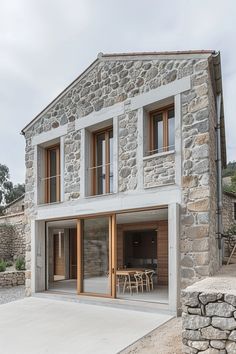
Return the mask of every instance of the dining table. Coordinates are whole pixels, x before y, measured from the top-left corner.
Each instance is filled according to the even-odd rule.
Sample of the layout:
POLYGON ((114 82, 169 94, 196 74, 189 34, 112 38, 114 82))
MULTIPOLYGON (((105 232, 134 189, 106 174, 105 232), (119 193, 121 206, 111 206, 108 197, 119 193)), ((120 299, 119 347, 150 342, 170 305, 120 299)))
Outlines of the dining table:
MULTIPOLYGON (((144 268, 124 268, 116 270, 116 275, 118 276, 122 276, 124 277, 124 281, 123 292, 124 294, 126 287, 127 283, 131 284, 131 278, 134 274, 139 273, 145 273, 145 271, 149 271, 152 269, 144 268)), ((131 290, 131 287, 130 288, 131 290)))

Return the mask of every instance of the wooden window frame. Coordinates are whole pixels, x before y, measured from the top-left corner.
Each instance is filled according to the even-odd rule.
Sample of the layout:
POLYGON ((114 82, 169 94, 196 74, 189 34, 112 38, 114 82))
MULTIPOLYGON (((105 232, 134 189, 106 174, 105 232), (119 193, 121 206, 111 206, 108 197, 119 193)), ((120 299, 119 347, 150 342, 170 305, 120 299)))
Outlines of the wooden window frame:
POLYGON ((112 130, 113 133, 113 126, 110 126, 93 132, 93 141, 92 162, 92 186, 91 191, 92 189, 92 195, 98 195, 107 194, 111 192, 110 187, 110 157, 109 136, 109 135, 112 130), (105 135, 105 147, 106 151, 105 156, 105 193, 98 194, 97 181, 97 168, 96 164, 97 148, 97 136, 101 134, 104 133, 105 135))
POLYGON ((169 133, 168 114, 169 110, 173 109, 175 113, 175 109, 174 104, 171 104, 160 109, 152 111, 149 114, 149 141, 150 139, 149 154, 152 155, 158 153, 166 152, 169 151, 169 133), (157 151, 159 149, 155 149, 154 127, 154 116, 159 113, 160 114, 161 112, 163 119, 163 148, 161 152, 157 151))
POLYGON ((60 144, 57 144, 46 148, 45 153, 45 159, 46 163, 45 170, 46 179, 44 180, 46 181, 45 186, 45 202, 48 203, 53 203, 50 199, 50 162, 50 151, 55 150, 56 150, 56 201, 54 202, 59 202, 60 200, 60 144))

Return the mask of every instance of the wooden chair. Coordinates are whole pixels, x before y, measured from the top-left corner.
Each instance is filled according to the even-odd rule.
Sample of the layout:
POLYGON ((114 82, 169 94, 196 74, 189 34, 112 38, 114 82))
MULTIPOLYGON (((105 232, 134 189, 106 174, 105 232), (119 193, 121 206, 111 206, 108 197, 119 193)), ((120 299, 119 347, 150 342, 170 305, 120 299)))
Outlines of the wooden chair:
POLYGON ((128 276, 118 275, 117 276, 117 282, 116 282, 118 294, 119 293, 121 292, 121 288, 122 289, 124 293, 124 288, 126 281, 126 277, 128 276))
POLYGON ((154 289, 153 280, 153 276, 155 272, 154 270, 146 270, 145 272, 146 278, 147 284, 148 282, 148 287, 149 291, 153 290, 154 289))
POLYGON ((133 288, 134 290, 135 288, 137 295, 140 287, 143 292, 143 284, 142 275, 138 273, 139 274, 135 273, 136 274, 130 275, 127 278, 129 279, 125 282, 123 290, 123 294, 127 288, 129 290, 131 295, 133 294, 133 288))

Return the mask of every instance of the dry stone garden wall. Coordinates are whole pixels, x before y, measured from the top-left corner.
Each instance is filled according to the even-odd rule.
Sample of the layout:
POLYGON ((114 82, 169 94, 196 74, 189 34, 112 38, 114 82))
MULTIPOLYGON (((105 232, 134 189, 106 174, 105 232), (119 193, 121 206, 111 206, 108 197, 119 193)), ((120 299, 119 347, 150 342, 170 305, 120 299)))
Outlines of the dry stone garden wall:
POLYGON ((207 354, 236 354, 236 285, 235 276, 229 278, 221 277, 204 279, 204 281, 197 283, 193 286, 188 288, 182 292, 182 298, 183 314, 182 312, 183 328, 182 336, 183 344, 183 353, 190 354, 202 353, 207 354))
POLYGON ((0 289, 3 288, 7 288, 15 286, 24 285, 25 283, 25 272, 23 271, 5 271, 7 272, 0 273, 0 289))

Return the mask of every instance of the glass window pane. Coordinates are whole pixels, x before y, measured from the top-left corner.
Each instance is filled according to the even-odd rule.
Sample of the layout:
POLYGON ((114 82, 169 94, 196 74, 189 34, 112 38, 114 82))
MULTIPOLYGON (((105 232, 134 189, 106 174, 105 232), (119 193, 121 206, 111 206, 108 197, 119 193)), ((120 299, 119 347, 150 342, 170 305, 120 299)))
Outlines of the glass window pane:
POLYGON ((154 150, 156 150, 152 153, 162 152, 163 150, 163 118, 162 113, 157 113, 159 114, 154 115, 154 150))
POLYGON ((175 124, 174 109, 172 109, 168 111, 168 143, 169 147, 168 150, 173 150, 175 147, 175 124))
POLYGON ((110 284, 109 261, 109 217, 102 218, 84 219, 83 238, 83 291, 101 294, 110 294, 111 290, 110 284))
POLYGON ((110 131, 109 134, 109 160, 110 164, 109 169, 109 177, 110 191, 112 194, 113 190, 113 131, 110 131))
POLYGON ((49 150, 50 158, 49 176, 50 194, 50 202, 52 203, 57 201, 57 177, 56 179, 57 170, 56 165, 57 167, 57 156, 56 149, 52 149, 54 150, 49 150))
POLYGON ((105 191, 105 133, 101 133, 96 136, 96 145, 97 143, 96 150, 96 166, 97 178, 96 182, 97 186, 97 194, 103 194, 105 191))

